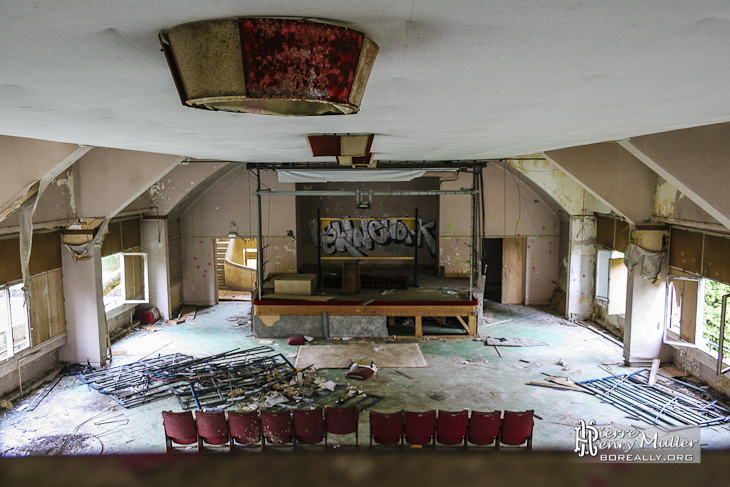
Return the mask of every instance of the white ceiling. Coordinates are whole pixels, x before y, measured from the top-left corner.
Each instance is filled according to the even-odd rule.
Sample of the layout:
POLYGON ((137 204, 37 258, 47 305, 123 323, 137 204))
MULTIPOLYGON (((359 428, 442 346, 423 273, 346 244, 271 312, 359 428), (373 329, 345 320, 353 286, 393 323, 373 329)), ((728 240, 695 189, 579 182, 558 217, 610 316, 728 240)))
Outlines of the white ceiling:
POLYGON ((1 0, 0 5, 0 134, 182 155, 199 158, 258 162, 295 162, 312 160, 304 135, 312 133, 376 133, 373 149, 378 159, 395 161, 499 158, 730 120, 730 2, 724 0, 642 1, 518 0, 246 0, 185 1, 169 0, 1 0), (159 31, 187 21, 238 16, 297 16, 336 20, 366 33, 380 48, 358 115, 311 118, 292 118, 204 111, 182 107, 157 39, 159 31))

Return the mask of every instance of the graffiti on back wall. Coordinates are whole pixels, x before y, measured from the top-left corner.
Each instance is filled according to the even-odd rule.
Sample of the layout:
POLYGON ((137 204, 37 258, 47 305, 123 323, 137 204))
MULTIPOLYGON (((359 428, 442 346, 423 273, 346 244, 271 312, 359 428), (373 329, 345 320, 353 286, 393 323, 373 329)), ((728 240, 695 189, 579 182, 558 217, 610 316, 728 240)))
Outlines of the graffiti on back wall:
MULTIPOLYGON (((317 246, 318 241, 324 253, 328 255, 347 251, 352 257, 367 257, 360 249, 373 250, 375 245, 386 246, 393 244, 402 244, 408 246, 417 246, 422 248, 425 242, 432 255, 436 255, 436 241, 434 236, 435 220, 427 221, 419 217, 415 223, 414 229, 402 219, 344 220, 331 222, 322 230, 318 231, 316 218, 310 221, 310 229, 313 245, 317 246)), ((415 222, 411 218, 411 226, 415 222)))

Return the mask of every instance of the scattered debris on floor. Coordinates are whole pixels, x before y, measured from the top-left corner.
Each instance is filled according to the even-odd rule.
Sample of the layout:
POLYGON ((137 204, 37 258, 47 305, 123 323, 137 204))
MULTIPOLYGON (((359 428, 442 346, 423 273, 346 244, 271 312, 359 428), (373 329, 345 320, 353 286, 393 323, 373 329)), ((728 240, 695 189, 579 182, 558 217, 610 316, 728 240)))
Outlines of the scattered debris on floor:
POLYGON ((659 375, 660 380, 654 385, 649 384, 650 373, 646 368, 630 374, 616 375, 600 379, 596 379, 579 382, 578 384, 592 391, 602 399, 633 416, 651 424, 662 426, 685 426, 690 425, 707 426, 730 422, 730 410, 721 402, 722 398, 701 388, 679 380, 659 375))
POLYGON ((350 358, 350 367, 346 375, 347 378, 362 380, 366 380, 373 376, 378 371, 377 367, 369 357, 362 357, 358 358, 350 358))
POLYGON ((252 395, 240 401, 238 405, 240 409, 249 410, 270 409, 274 410, 285 409, 302 409, 324 405, 350 406, 355 405, 362 411, 380 402, 384 397, 365 393, 355 387, 338 384, 331 380, 326 380, 320 377, 315 369, 309 368, 296 374, 288 381, 275 384, 270 391, 252 395))
POLYGON ((13 408, 13 404, 9 401, 5 399, 0 399, 0 407, 4 408, 5 409, 11 409, 13 408))
POLYGON ((24 410, 28 411, 33 411, 45 398, 51 391, 60 381, 62 377, 58 376, 45 386, 45 387, 34 399, 30 405, 24 410))
POLYGON ((255 393, 268 390, 275 384, 287 380, 298 371, 282 354, 276 354, 271 347, 262 346, 242 351, 235 350, 197 359, 183 354, 174 354, 142 360, 121 366, 102 369, 77 376, 80 380, 101 393, 108 394, 118 403, 128 409, 175 394, 183 410, 196 408, 200 409, 216 407, 255 393), (235 390, 244 391, 233 399, 228 394, 235 390))
POLYGON ((487 337, 484 342, 486 346, 524 347, 543 346, 547 346, 550 344, 534 339, 521 337, 505 338, 487 337))
POLYGON ((40 437, 33 440, 26 445, 14 448, 5 453, 7 456, 50 456, 80 454, 101 453, 102 446, 101 441, 93 435, 85 434, 71 434, 69 435, 56 435, 40 437))

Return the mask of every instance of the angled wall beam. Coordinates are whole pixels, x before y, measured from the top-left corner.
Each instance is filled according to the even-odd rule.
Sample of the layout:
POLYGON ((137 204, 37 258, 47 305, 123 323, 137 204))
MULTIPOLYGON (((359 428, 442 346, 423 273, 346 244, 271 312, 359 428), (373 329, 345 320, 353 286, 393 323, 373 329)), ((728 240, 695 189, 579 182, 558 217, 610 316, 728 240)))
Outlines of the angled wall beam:
POLYGON ((651 219, 653 214, 656 177, 655 173, 634 156, 614 142, 608 142, 545 152, 545 157, 559 166, 576 181, 615 212, 624 217, 633 225, 639 224, 651 219))
POLYGON ((724 123, 631 138, 617 143, 643 163, 676 187, 685 195, 726 227, 730 229, 730 201, 727 197, 727 184, 730 180, 730 124, 724 123))

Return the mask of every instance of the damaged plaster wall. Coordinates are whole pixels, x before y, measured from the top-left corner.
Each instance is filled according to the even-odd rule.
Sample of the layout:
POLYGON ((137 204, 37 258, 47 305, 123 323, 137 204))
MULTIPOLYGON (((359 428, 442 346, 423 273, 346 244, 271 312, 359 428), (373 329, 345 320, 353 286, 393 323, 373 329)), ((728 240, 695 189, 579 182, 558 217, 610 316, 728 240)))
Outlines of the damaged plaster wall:
POLYGON ((596 242, 596 218, 592 216, 570 216, 570 247, 568 259, 569 284, 566 297, 567 303, 566 317, 572 320, 579 319, 589 319, 593 314, 593 306, 595 290, 596 242))
MULTIPOLYGON (((518 239, 529 236, 533 239, 518 253, 522 257, 510 260, 520 266, 517 279, 510 278, 504 281, 511 289, 503 289, 503 295, 510 295, 510 300, 528 301, 534 304, 544 304, 549 301, 558 280, 558 259, 560 254, 561 208, 551 197, 526 178, 518 171, 501 163, 490 163, 483 171, 484 188, 482 196, 484 204, 483 237, 514 237, 518 239)), ((444 276, 468 276, 469 269, 470 229, 470 198, 466 196, 440 196, 439 241, 440 265, 444 267, 444 276)), ((458 180, 442 182, 441 189, 458 189, 472 187, 472 174, 460 173, 458 180)), ((478 257, 481 261, 481 241, 477 241, 478 257)))
MULTIPOLYGON (((182 278, 182 297, 185 303, 196 304, 213 304, 217 303, 214 239, 225 238, 230 230, 236 231, 243 237, 257 237, 256 197, 252 194, 256 187, 255 177, 247 171, 245 165, 238 165, 204 190, 180 215, 180 227, 182 278), (236 227, 232 229, 231 222, 236 222, 236 227)), ((265 274, 280 272, 297 272, 295 196, 263 196, 262 201, 262 228, 264 252, 262 260, 266 262, 265 274), (291 236, 286 235, 288 231, 292 232, 291 236)), ((261 187, 282 190, 294 190, 294 184, 279 183, 276 174, 271 171, 261 171, 261 187)), ((176 251, 171 247, 170 258, 173 266, 176 251)))
MULTIPOLYGON (((66 170, 53 180, 51 182, 39 198, 37 207, 33 215, 33 223, 35 229, 55 227, 69 223, 77 218, 76 205, 76 189, 74 179, 74 171, 73 167, 66 170)), ((15 211, 4 220, 0 222, 0 234, 19 232, 20 222, 20 211, 15 211)))
POLYGON ((672 184, 659 176, 657 176, 657 181, 655 195, 654 211, 657 219, 670 223, 674 223, 692 227, 703 228, 713 228, 724 229, 725 227, 717 220, 686 196, 672 184))

